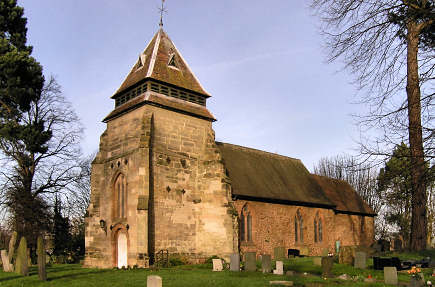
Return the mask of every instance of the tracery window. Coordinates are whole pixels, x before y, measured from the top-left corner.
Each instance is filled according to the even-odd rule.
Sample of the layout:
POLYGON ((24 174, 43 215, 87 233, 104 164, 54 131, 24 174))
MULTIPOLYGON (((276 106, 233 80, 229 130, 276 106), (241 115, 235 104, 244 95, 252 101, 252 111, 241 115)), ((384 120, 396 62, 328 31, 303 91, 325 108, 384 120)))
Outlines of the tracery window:
POLYGON ((123 174, 119 174, 115 182, 114 189, 114 202, 115 200, 114 209, 114 217, 122 219, 122 218, 126 218, 127 210, 127 192, 125 180, 125 176, 123 174))
POLYGON ((295 216, 295 227, 295 242, 303 242, 303 219, 299 209, 295 216))
POLYGON ((240 240, 243 241, 252 241, 252 217, 246 206, 242 208, 240 219, 240 240))
POLYGON ((314 241, 317 242, 322 242, 323 238, 322 231, 322 221, 318 214, 316 214, 316 216, 314 220, 314 241))

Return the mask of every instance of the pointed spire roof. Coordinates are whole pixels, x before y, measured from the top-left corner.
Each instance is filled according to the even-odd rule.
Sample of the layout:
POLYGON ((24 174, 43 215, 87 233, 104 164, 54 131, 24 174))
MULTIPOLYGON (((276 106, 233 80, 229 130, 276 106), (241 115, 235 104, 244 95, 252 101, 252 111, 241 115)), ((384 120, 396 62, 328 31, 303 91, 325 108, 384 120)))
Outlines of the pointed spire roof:
POLYGON ((171 40, 161 27, 154 36, 151 41, 145 49, 139 56, 137 61, 134 65, 124 81, 120 87, 112 97, 113 98, 118 94, 126 90, 145 79, 149 78, 189 90, 203 95, 206 97, 210 97, 193 73, 171 40))

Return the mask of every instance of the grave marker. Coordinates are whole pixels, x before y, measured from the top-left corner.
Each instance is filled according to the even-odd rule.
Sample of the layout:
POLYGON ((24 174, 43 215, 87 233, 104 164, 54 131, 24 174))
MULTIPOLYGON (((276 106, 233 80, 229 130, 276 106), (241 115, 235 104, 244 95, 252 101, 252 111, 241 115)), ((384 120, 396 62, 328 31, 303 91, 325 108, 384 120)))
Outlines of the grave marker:
POLYGON ((239 272, 240 270, 240 257, 238 253, 235 253, 230 255, 230 271, 234 271, 239 272))
POLYGON ((46 263, 45 253, 45 249, 44 242, 42 236, 39 236, 37 240, 37 254, 38 268, 38 272, 39 278, 41 281, 45 281, 47 280, 46 269, 45 263, 46 263))
POLYGON ((223 266, 222 261, 221 259, 212 259, 213 267, 213 271, 221 271, 223 270, 223 266))
POLYGON ((11 264, 10 264, 8 255, 7 250, 1 250, 1 258, 4 272, 12 272, 13 270, 13 268, 11 268, 11 264))
POLYGON ((385 284, 396 285, 398 284, 397 270, 396 267, 384 267, 384 280, 385 284))
POLYGON ((357 268, 362 269, 366 269, 366 257, 367 257, 365 252, 356 252, 355 254, 355 258, 354 267, 357 268))
POLYGON ((245 271, 256 271, 257 267, 256 266, 256 253, 254 252, 249 252, 245 253, 245 271))
POLYGON ((271 271, 271 255, 267 254, 263 254, 262 257, 262 272, 265 273, 270 273, 271 271))
POLYGON ((326 256, 328 257, 322 257, 321 261, 322 271, 322 277, 324 277, 328 278, 332 277, 332 270, 334 259, 333 257, 326 256))
POLYGON ((17 256, 15 268, 15 272, 20 274, 24 276, 28 276, 29 270, 28 264, 27 247, 27 242, 25 237, 22 237, 20 241, 17 253, 17 256))
POLYGON ((300 250, 300 256, 309 256, 309 248, 305 246, 303 247, 301 247, 300 250))
POLYGON ((276 268, 273 272, 273 274, 279 275, 283 275, 284 273, 283 266, 283 262, 281 261, 276 261, 276 268))
POLYGON ((313 257, 313 264, 316 266, 321 266, 321 261, 322 257, 313 257))
POLYGON ((147 276, 147 287, 162 287, 162 278, 160 276, 154 275, 149 275, 151 276, 147 276))

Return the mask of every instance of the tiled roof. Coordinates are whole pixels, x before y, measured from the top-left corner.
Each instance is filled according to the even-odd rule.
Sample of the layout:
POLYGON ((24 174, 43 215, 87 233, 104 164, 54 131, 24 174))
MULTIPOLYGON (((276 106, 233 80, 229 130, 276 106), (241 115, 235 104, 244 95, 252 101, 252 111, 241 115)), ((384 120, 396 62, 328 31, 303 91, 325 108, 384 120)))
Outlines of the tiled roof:
POLYGON ((268 199, 291 202, 297 204, 328 206, 333 209, 334 204, 327 198, 320 187, 312 178, 309 172, 305 167, 300 160, 258 150, 230 144, 217 142, 216 143, 222 154, 224 164, 231 182, 233 196, 243 196, 247 197, 267 200, 268 199))
POLYGON ((336 206, 335 210, 338 212, 352 213, 370 215, 376 215, 372 208, 368 205, 354 189, 345 181, 334 179, 327 177, 316 175, 312 175, 312 177, 322 188, 326 195, 336 206))
POLYGON ((209 95, 201 85, 173 43, 163 29, 159 29, 146 48, 139 56, 137 61, 124 81, 113 97, 133 86, 139 82, 147 78, 151 78, 180 87, 184 88, 189 90, 209 97, 209 95), (175 65, 169 65, 170 58, 173 57, 173 61, 175 65))

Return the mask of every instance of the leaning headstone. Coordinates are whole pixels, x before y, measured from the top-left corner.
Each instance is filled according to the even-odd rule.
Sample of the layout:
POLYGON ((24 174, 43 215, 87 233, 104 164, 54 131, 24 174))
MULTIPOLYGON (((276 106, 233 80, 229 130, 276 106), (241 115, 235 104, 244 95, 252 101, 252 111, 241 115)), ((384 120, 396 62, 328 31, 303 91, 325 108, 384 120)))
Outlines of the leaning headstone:
POLYGON ((10 239, 9 244, 8 255, 10 264, 16 263, 15 262, 14 258, 15 254, 15 250, 17 241, 18 234, 15 230, 12 235, 10 239))
POLYGON ((362 269, 366 269, 366 257, 367 257, 365 252, 356 252, 355 255, 354 267, 357 268, 362 269))
POLYGON ((47 279, 46 268, 45 249, 44 242, 42 236, 39 236, 37 240, 37 255, 38 267, 38 271, 39 279, 43 281, 46 281, 47 279))
POLYGON ((240 271, 240 255, 237 253, 230 255, 230 271, 240 271))
POLYGON ((313 264, 316 266, 321 266, 321 257, 313 257, 313 264))
POLYGON ((245 253, 245 271, 256 271, 257 267, 256 266, 256 253, 254 252, 249 252, 245 253))
POLYGON ((273 274, 279 275, 283 275, 284 273, 283 266, 283 262, 281 261, 276 261, 276 268, 277 269, 273 270, 273 274))
POLYGON ((309 256, 309 248, 305 246, 303 247, 301 247, 300 250, 300 256, 309 256))
POLYGON ((274 260, 284 260, 286 256, 285 252, 285 248, 283 247, 275 247, 274 250, 274 260))
POLYGON ((263 254, 262 257, 262 272, 265 273, 270 273, 271 271, 271 255, 267 254, 263 254))
POLYGON ((322 257, 321 261, 322 271, 322 277, 324 277, 328 278, 332 277, 332 269, 334 261, 334 258, 330 256, 325 256, 327 257, 322 257))
POLYGON ((14 270, 11 267, 11 263, 10 265, 8 254, 6 250, 1 250, 1 258, 3 267, 3 271, 7 272, 11 272, 14 270))
POLYGON ((154 275, 149 275, 151 276, 147 276, 147 287, 162 287, 162 278, 160 276, 154 275))
POLYGON ((17 252, 17 255, 15 268, 15 272, 20 274, 24 276, 27 276, 29 271, 28 265, 27 248, 27 242, 25 238, 26 237, 22 237, 19 244, 17 252))
POLYGON ((396 267, 384 267, 384 280, 385 284, 396 285, 398 284, 397 270, 396 267))
POLYGON ((222 261, 221 259, 212 259, 213 267, 213 271, 221 271, 223 270, 223 266, 222 261))

